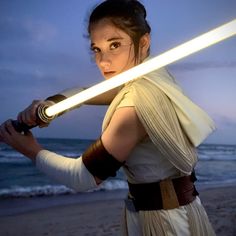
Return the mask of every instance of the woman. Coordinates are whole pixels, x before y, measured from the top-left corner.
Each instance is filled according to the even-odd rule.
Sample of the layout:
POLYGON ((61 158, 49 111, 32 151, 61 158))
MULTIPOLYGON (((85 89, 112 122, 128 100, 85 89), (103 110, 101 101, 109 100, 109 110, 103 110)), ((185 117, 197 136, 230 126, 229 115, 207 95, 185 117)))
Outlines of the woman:
MULTIPOLYGON (((104 120, 101 137, 84 152, 81 158, 73 159, 63 157, 44 149, 38 143, 30 131, 24 135, 16 133, 10 120, 1 125, 0 136, 2 140, 35 162, 37 167, 48 175, 60 182, 79 191, 84 191, 94 188, 107 178, 115 175, 117 170, 122 166, 126 174, 129 186, 129 192, 126 202, 123 229, 124 235, 215 235, 194 186, 194 167, 197 161, 196 146, 214 129, 213 124, 206 114, 186 97, 170 75, 164 68, 132 81, 117 89, 94 99, 89 102, 95 104, 110 104, 104 120)), ((150 27, 146 20, 146 12, 144 6, 136 0, 107 0, 96 7, 91 14, 89 20, 88 31, 91 41, 91 50, 93 51, 96 63, 104 78, 108 79, 141 63, 148 58, 150 49, 150 27)), ((45 101, 36 101, 18 116, 18 121, 31 125, 36 125, 35 111, 39 104, 45 103, 56 102, 68 96, 67 92, 49 98, 45 101)))

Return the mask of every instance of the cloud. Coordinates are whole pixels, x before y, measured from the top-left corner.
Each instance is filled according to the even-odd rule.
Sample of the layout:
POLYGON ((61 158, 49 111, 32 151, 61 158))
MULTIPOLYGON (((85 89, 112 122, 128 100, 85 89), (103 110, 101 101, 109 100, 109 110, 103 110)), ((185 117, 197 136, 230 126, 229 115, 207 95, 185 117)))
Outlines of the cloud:
POLYGON ((17 42, 23 42, 27 44, 30 43, 36 44, 39 43, 44 43, 51 42, 57 35, 57 30, 55 26, 45 21, 41 20, 26 19, 23 20, 15 19, 11 17, 6 17, 4 18, 0 18, 0 42, 9 44, 17 42))
POLYGON ((1 89, 15 87, 19 88, 17 89, 23 88, 25 89, 29 87, 32 87, 45 85, 46 84, 42 82, 47 80, 50 76, 43 75, 40 71, 30 72, 21 72, 16 69, 12 68, 0 68, 0 77, 1 89))
POLYGON ((29 48, 29 50, 26 49, 28 48, 22 47, 18 47, 13 50, 9 48, 0 48, 0 63, 7 62, 16 62, 21 64, 25 63, 30 65, 35 64, 47 65, 51 63, 52 64, 62 66, 64 65, 67 66, 74 64, 79 61, 80 57, 79 55, 73 54, 68 52, 64 52, 59 50, 51 51, 53 50, 49 51, 48 50, 43 48, 39 49, 29 48))
POLYGON ((220 127, 225 128, 233 128, 231 127, 235 128, 236 126, 236 119, 235 119, 236 117, 229 117, 220 115, 216 115, 214 119, 215 121, 220 127))
POLYGON ((211 143, 231 144, 235 144, 236 142, 236 138, 235 134, 236 130, 236 117, 227 117, 223 115, 219 115, 214 118, 214 119, 217 128, 215 132, 208 138, 208 142, 211 143))
POLYGON ((169 66, 170 68, 176 71, 191 71, 198 70, 209 69, 216 68, 214 69, 227 68, 235 68, 236 66, 236 61, 207 61, 203 62, 194 62, 182 63, 174 64, 169 66))
POLYGON ((11 18, 3 18, 5 19, 0 18, 0 40, 1 42, 18 41, 25 40, 29 39, 29 33, 20 23, 15 20, 11 18))
POLYGON ((58 48, 59 49, 49 50, 43 47, 41 48, 37 48, 27 47, 20 45, 21 46, 9 47, 0 47, 0 69, 7 68, 18 68, 22 71, 30 71, 41 70, 46 72, 50 74, 51 73, 60 74, 67 73, 78 73, 84 70, 88 67, 89 57, 88 55, 83 55, 75 53, 69 51, 65 52, 66 49, 58 48), (88 57, 86 61, 86 56, 88 57))
POLYGON ((54 39, 57 35, 57 31, 55 27, 51 24, 47 22, 38 20, 34 20, 30 19, 31 20, 26 20, 22 25, 25 30, 29 33, 30 37, 33 42, 40 43, 50 41, 54 39))

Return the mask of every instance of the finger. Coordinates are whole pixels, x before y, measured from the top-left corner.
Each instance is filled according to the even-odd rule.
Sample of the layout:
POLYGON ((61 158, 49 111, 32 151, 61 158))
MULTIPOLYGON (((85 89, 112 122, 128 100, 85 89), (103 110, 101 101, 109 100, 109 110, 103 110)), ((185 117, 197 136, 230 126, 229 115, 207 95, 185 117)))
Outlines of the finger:
POLYGON ((10 131, 8 129, 7 124, 8 120, 4 122, 1 126, 1 131, 3 136, 5 137, 6 135, 10 135, 10 131))
POLYGON ((25 114, 25 120, 26 120, 28 125, 36 125, 37 123, 37 110, 39 106, 41 103, 41 102, 37 100, 33 102, 31 106, 31 108, 30 106, 25 114))
POLYGON ((29 111, 25 113, 25 123, 29 125, 34 125, 35 123, 35 113, 34 115, 32 110, 29 110, 29 111))
POLYGON ((3 123, 0 127, 0 142, 4 142, 4 138, 2 130, 3 128, 3 123))
POLYGON ((20 123, 24 122, 22 120, 22 112, 20 112, 19 114, 18 112, 17 119, 19 123, 20 123))
POLYGON ((16 133, 16 131, 12 124, 12 120, 7 120, 5 126, 5 128, 9 135, 12 135, 16 133))
POLYGON ((18 114, 17 119, 19 123, 25 123, 25 117, 26 109, 24 110, 19 113, 18 114))
POLYGON ((26 116, 26 112, 25 109, 22 113, 21 111, 21 123, 23 123, 27 124, 26 116))
POLYGON ((20 123, 24 123, 25 119, 25 116, 26 110, 22 110, 24 111, 19 112, 17 118, 18 122, 20 123))
POLYGON ((25 110, 22 114, 22 120, 21 124, 22 123, 26 124, 30 126, 35 124, 34 118, 32 114, 32 111, 28 109, 29 110, 25 110))
POLYGON ((7 143, 7 141, 9 138, 10 134, 7 128, 6 129, 6 125, 7 121, 3 123, 0 127, 0 136, 2 141, 6 143, 7 143))
POLYGON ((19 122, 20 123, 24 123, 28 125, 35 125, 36 123, 36 112, 38 107, 41 102, 40 100, 34 100, 28 107, 19 113, 18 114, 17 119, 19 122))

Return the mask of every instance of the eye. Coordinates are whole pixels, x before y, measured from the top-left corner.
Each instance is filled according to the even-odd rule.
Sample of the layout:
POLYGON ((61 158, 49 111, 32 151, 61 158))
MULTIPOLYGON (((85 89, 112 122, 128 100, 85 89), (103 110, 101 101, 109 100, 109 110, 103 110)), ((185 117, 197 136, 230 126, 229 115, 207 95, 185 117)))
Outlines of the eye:
POLYGON ((111 42, 110 49, 113 50, 119 48, 121 45, 121 43, 119 42, 113 42, 112 44, 111 42))
POLYGON ((101 50, 97 47, 92 47, 90 48, 93 53, 99 53, 101 50))

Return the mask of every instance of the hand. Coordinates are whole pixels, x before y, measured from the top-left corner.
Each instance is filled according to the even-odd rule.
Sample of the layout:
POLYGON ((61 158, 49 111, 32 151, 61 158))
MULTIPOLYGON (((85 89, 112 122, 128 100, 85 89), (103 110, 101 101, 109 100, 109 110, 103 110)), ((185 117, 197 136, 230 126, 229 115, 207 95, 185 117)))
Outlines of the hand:
POLYGON ((29 130, 26 134, 22 134, 16 131, 12 125, 12 121, 10 120, 5 121, 0 127, 0 141, 5 143, 32 160, 33 161, 35 161, 36 155, 37 155, 39 151, 43 149, 41 146, 34 137, 30 131, 29 130))
POLYGON ((41 105, 49 105, 49 106, 54 104, 54 102, 50 101, 38 100, 34 100, 30 106, 29 106, 24 110, 18 114, 17 119, 19 123, 23 123, 29 126, 35 126, 40 125, 38 126, 40 127, 44 127, 49 125, 50 124, 44 123, 38 124, 37 115, 37 110, 40 104, 41 105))

